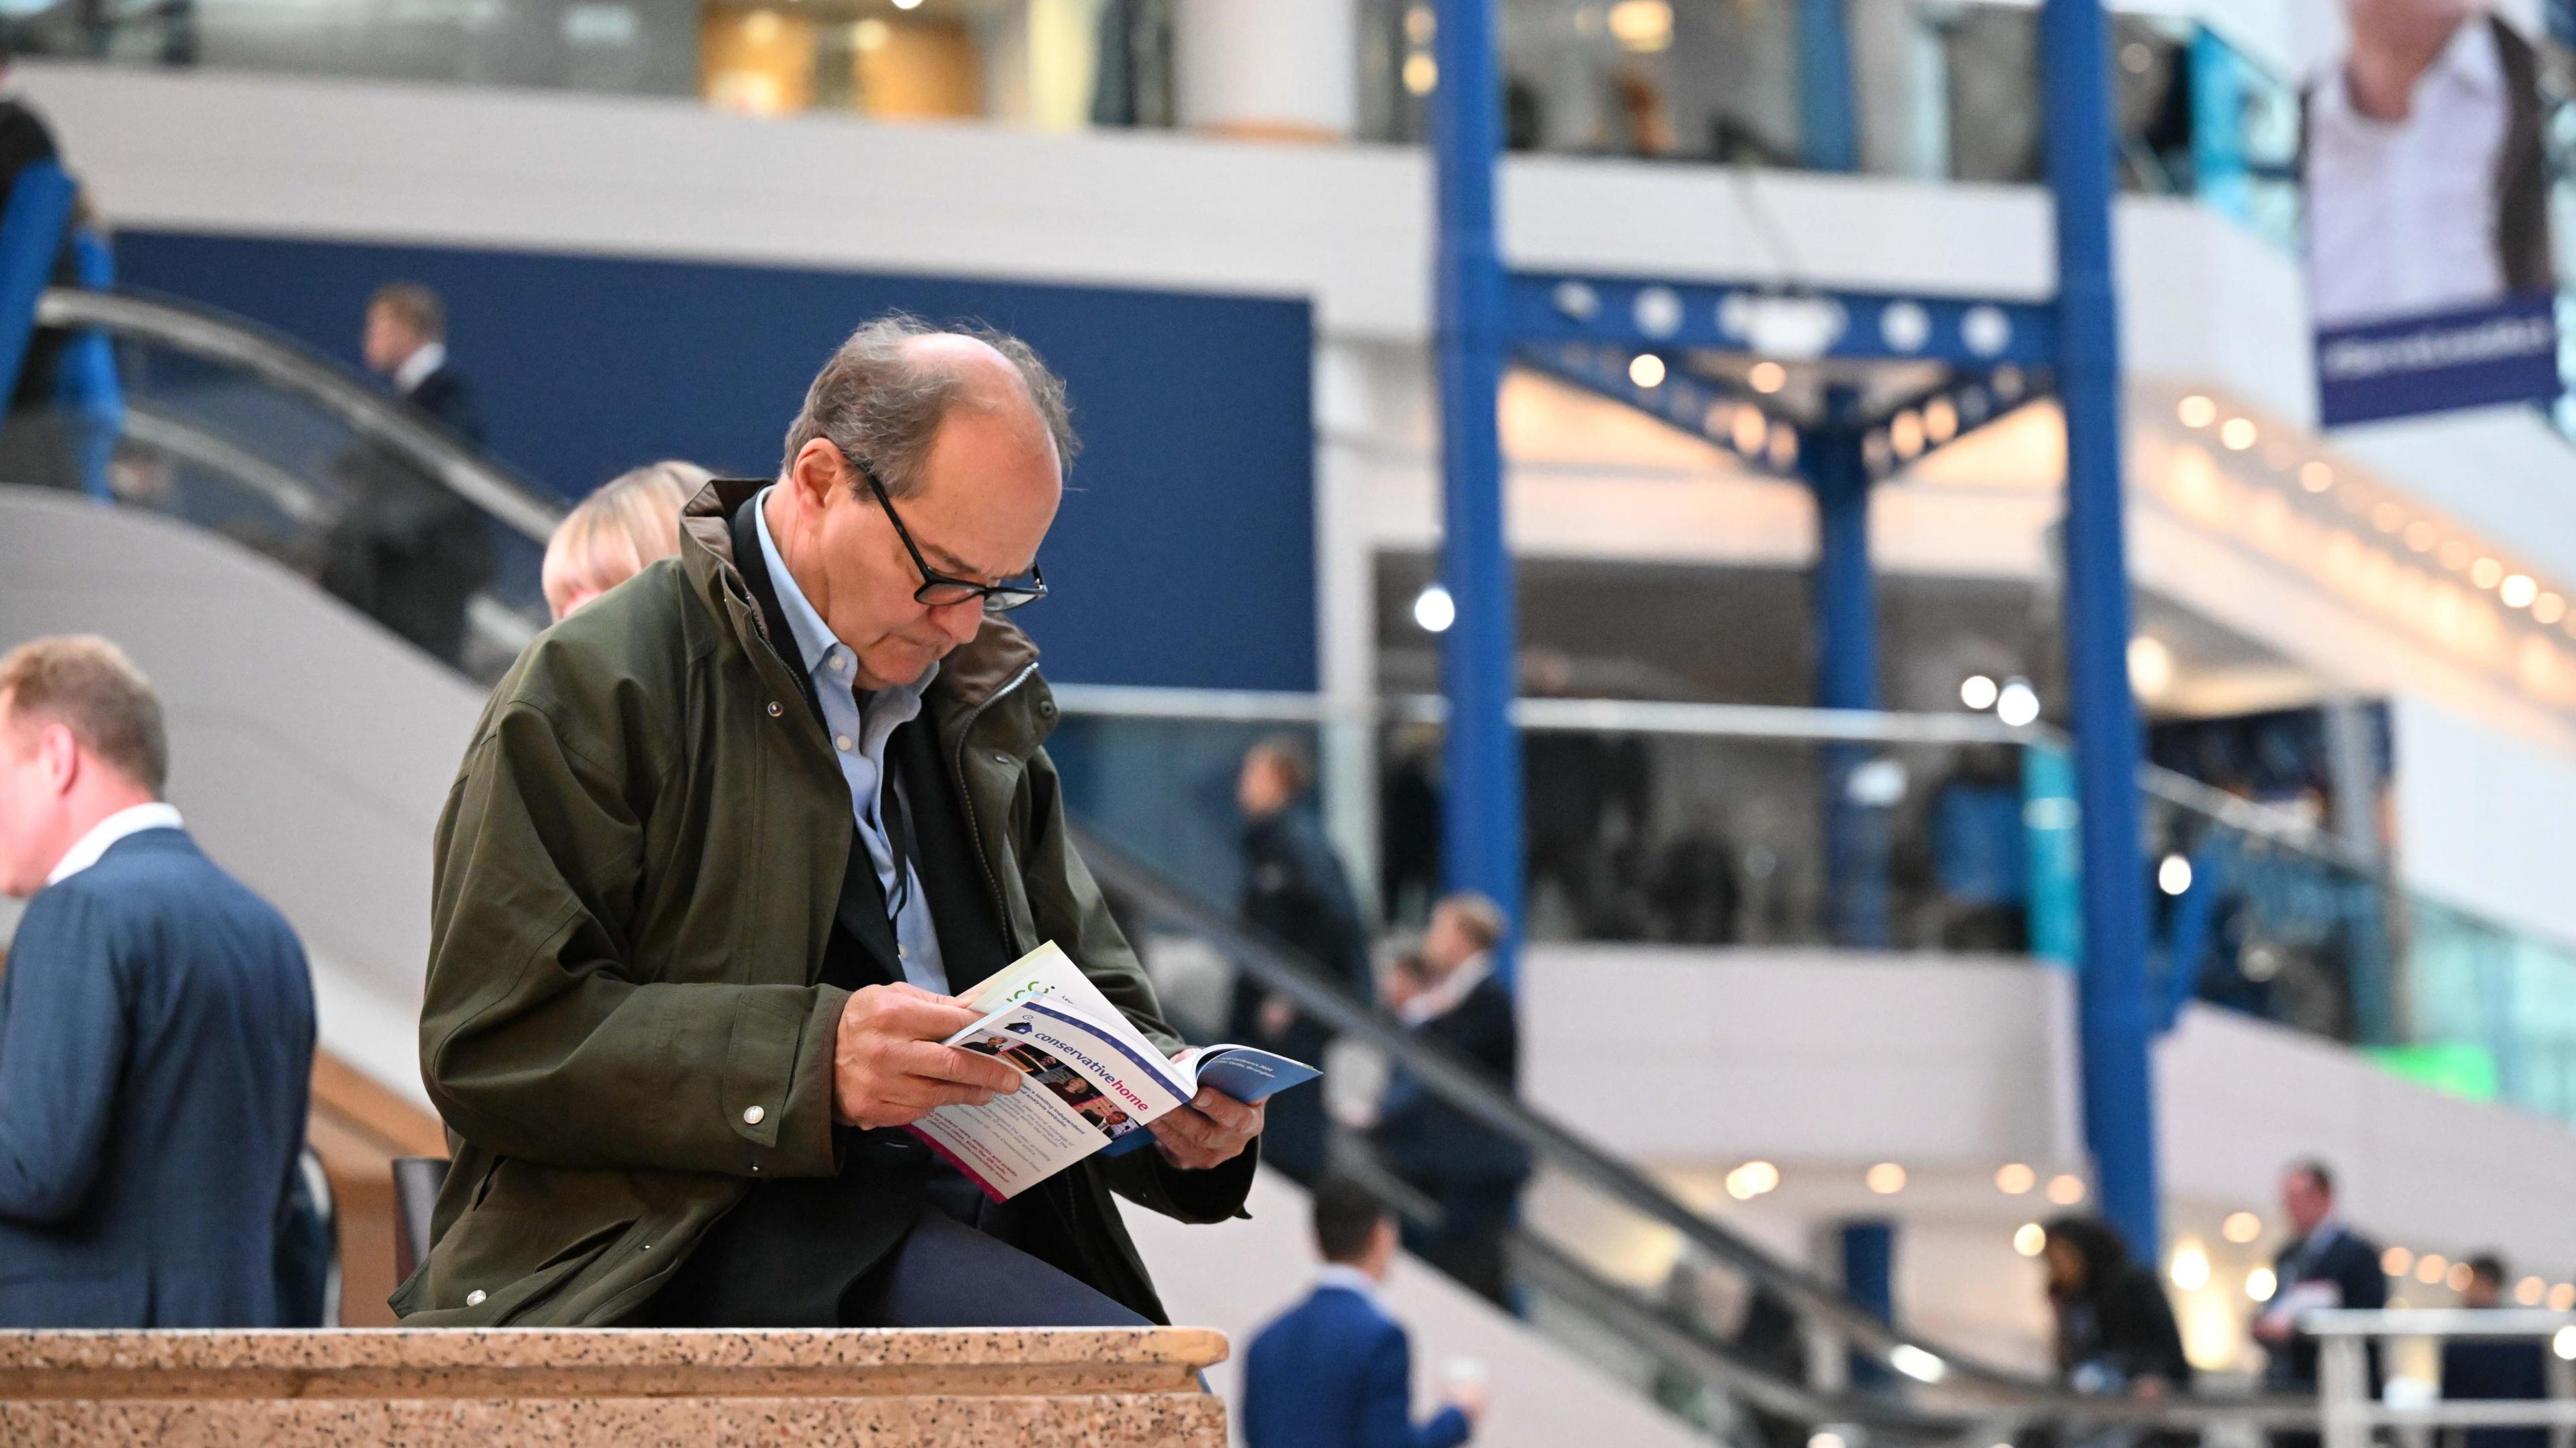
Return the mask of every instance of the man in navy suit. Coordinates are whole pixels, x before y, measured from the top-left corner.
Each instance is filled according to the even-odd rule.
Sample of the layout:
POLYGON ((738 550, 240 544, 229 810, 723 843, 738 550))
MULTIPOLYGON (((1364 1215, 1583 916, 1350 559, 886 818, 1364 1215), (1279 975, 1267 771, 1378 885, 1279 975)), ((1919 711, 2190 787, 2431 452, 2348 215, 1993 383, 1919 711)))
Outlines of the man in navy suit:
MULTIPOLYGON (((2380 1309, 2387 1305, 2387 1280, 2381 1264, 2381 1247, 2351 1230, 2337 1214, 2333 1173, 2323 1162, 2307 1160, 2286 1170, 2281 1185, 2282 1210, 2298 1234, 2282 1248, 2274 1261, 2275 1289, 2252 1325, 2252 1335, 2268 1348, 2265 1385, 2281 1393, 2314 1394, 2318 1385, 2319 1348, 2316 1339, 2296 1328, 2301 1313, 2321 1308, 2380 1309)), ((2319 1440, 2316 1434, 2292 1430, 2271 1435, 2275 1448, 2312 1448, 2319 1440)), ((2369 1347, 2370 1388, 2375 1399, 2381 1386, 2380 1362, 2376 1343, 2369 1347)))
MULTIPOLYGON (((353 448, 334 465, 352 495, 347 510, 333 531, 323 582, 334 592, 413 644, 450 663, 461 660, 470 600, 491 580, 495 564, 488 523, 479 508, 402 454, 372 441, 353 448)), ((483 418, 475 389, 447 355, 445 307, 436 293, 418 283, 396 282, 377 289, 368 306, 360 348, 366 364, 427 420, 473 450, 485 446, 483 418)))
POLYGON ((1449 1404, 1419 1427, 1410 1417, 1410 1352, 1407 1334, 1382 1308, 1375 1297, 1398 1248, 1398 1233, 1387 1211, 1365 1189, 1345 1179, 1327 1178, 1316 1186, 1313 1205, 1315 1237, 1325 1263, 1318 1286, 1306 1300, 1259 1331, 1246 1357, 1240 1419, 1247 1448, 1453 1448, 1469 1439, 1484 1408, 1480 1388, 1455 1384, 1449 1404))
POLYGON ((275 1274, 277 1232, 303 1138, 314 1037, 313 1001, 305 957, 279 913, 206 859, 162 796, 168 753, 161 709, 147 682, 112 644, 97 638, 44 638, 0 657, 0 893, 31 898, 0 976, 0 1327, 276 1326, 281 1316, 275 1274))

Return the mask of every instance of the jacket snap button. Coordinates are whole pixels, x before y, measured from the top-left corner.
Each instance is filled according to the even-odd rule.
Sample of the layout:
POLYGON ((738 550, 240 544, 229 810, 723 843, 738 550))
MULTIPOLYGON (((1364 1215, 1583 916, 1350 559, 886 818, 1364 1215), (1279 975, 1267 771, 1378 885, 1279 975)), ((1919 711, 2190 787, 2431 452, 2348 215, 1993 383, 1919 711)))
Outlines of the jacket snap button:
POLYGON ((742 1118, 746 1124, 757 1125, 765 1119, 765 1109, 761 1106, 756 1104, 746 1108, 742 1114, 742 1118))
POLYGON ((466 1301, 468 1306, 478 1306, 486 1300, 487 1294, 483 1289, 474 1289, 467 1294, 466 1301))
POLYGON ((1006 754, 998 752, 993 755, 994 762, 999 765, 1008 766, 1010 762, 1010 757, 1006 754))
POLYGON ((767 703, 767 712, 772 718, 780 717, 782 713, 781 705, 774 700, 767 703))

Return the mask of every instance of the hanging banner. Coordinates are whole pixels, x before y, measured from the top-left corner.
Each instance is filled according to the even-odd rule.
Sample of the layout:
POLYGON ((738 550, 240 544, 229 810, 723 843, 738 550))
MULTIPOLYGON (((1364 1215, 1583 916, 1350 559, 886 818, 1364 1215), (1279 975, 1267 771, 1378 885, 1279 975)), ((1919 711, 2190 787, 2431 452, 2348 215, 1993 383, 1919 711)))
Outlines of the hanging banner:
POLYGON ((2541 55, 2531 35, 2474 0, 2342 0, 2346 42, 2305 95, 2302 159, 2321 419, 2327 427, 2394 417, 2551 398, 2561 392, 2541 55))

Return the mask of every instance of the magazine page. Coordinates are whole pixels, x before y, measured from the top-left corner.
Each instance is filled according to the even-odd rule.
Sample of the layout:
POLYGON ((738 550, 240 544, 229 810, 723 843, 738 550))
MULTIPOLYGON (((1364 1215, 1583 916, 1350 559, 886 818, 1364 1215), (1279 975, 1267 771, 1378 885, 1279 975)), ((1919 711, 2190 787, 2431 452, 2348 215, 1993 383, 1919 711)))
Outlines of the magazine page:
POLYGON ((1054 942, 1049 940, 981 983, 963 998, 968 1008, 987 1015, 1025 999, 1046 998, 1099 1021, 1116 1021, 1123 1015, 1054 942))
MULTIPOLYGON (((1194 1096, 1201 1085, 1248 1104, 1259 1103, 1278 1091, 1316 1079, 1321 1074, 1315 1067, 1266 1051, 1238 1045, 1221 1045, 1204 1048, 1189 1048, 1174 1058, 1174 1068, 1194 1096)), ((1142 1147, 1150 1132, 1115 1140, 1106 1151, 1111 1156, 1142 1147)))
POLYGON ((943 1106, 908 1128, 994 1199, 1003 1201, 1126 1136, 1146 1136, 1145 1125, 1188 1100, 1192 1088, 1125 1020, 1093 1020, 1042 999, 1030 999, 996 1012, 949 1039, 949 1044, 994 1057, 1020 1070, 1026 1078, 1019 1090, 980 1106, 943 1106))

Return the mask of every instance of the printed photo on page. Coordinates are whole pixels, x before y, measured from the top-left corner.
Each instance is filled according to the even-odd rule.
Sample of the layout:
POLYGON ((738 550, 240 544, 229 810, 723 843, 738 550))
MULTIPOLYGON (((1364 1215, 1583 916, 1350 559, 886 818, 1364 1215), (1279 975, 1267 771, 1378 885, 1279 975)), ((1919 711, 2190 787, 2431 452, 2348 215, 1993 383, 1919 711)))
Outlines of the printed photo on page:
POLYGON ((930 1113, 910 1128, 995 1200, 1006 1199, 1134 1132, 1188 1100, 1192 1089, 1122 1022, 1093 1021, 1040 999, 1030 999, 987 1017, 949 1042, 1011 1064, 1026 1077, 1020 1090, 979 1107, 951 1106, 930 1113))

